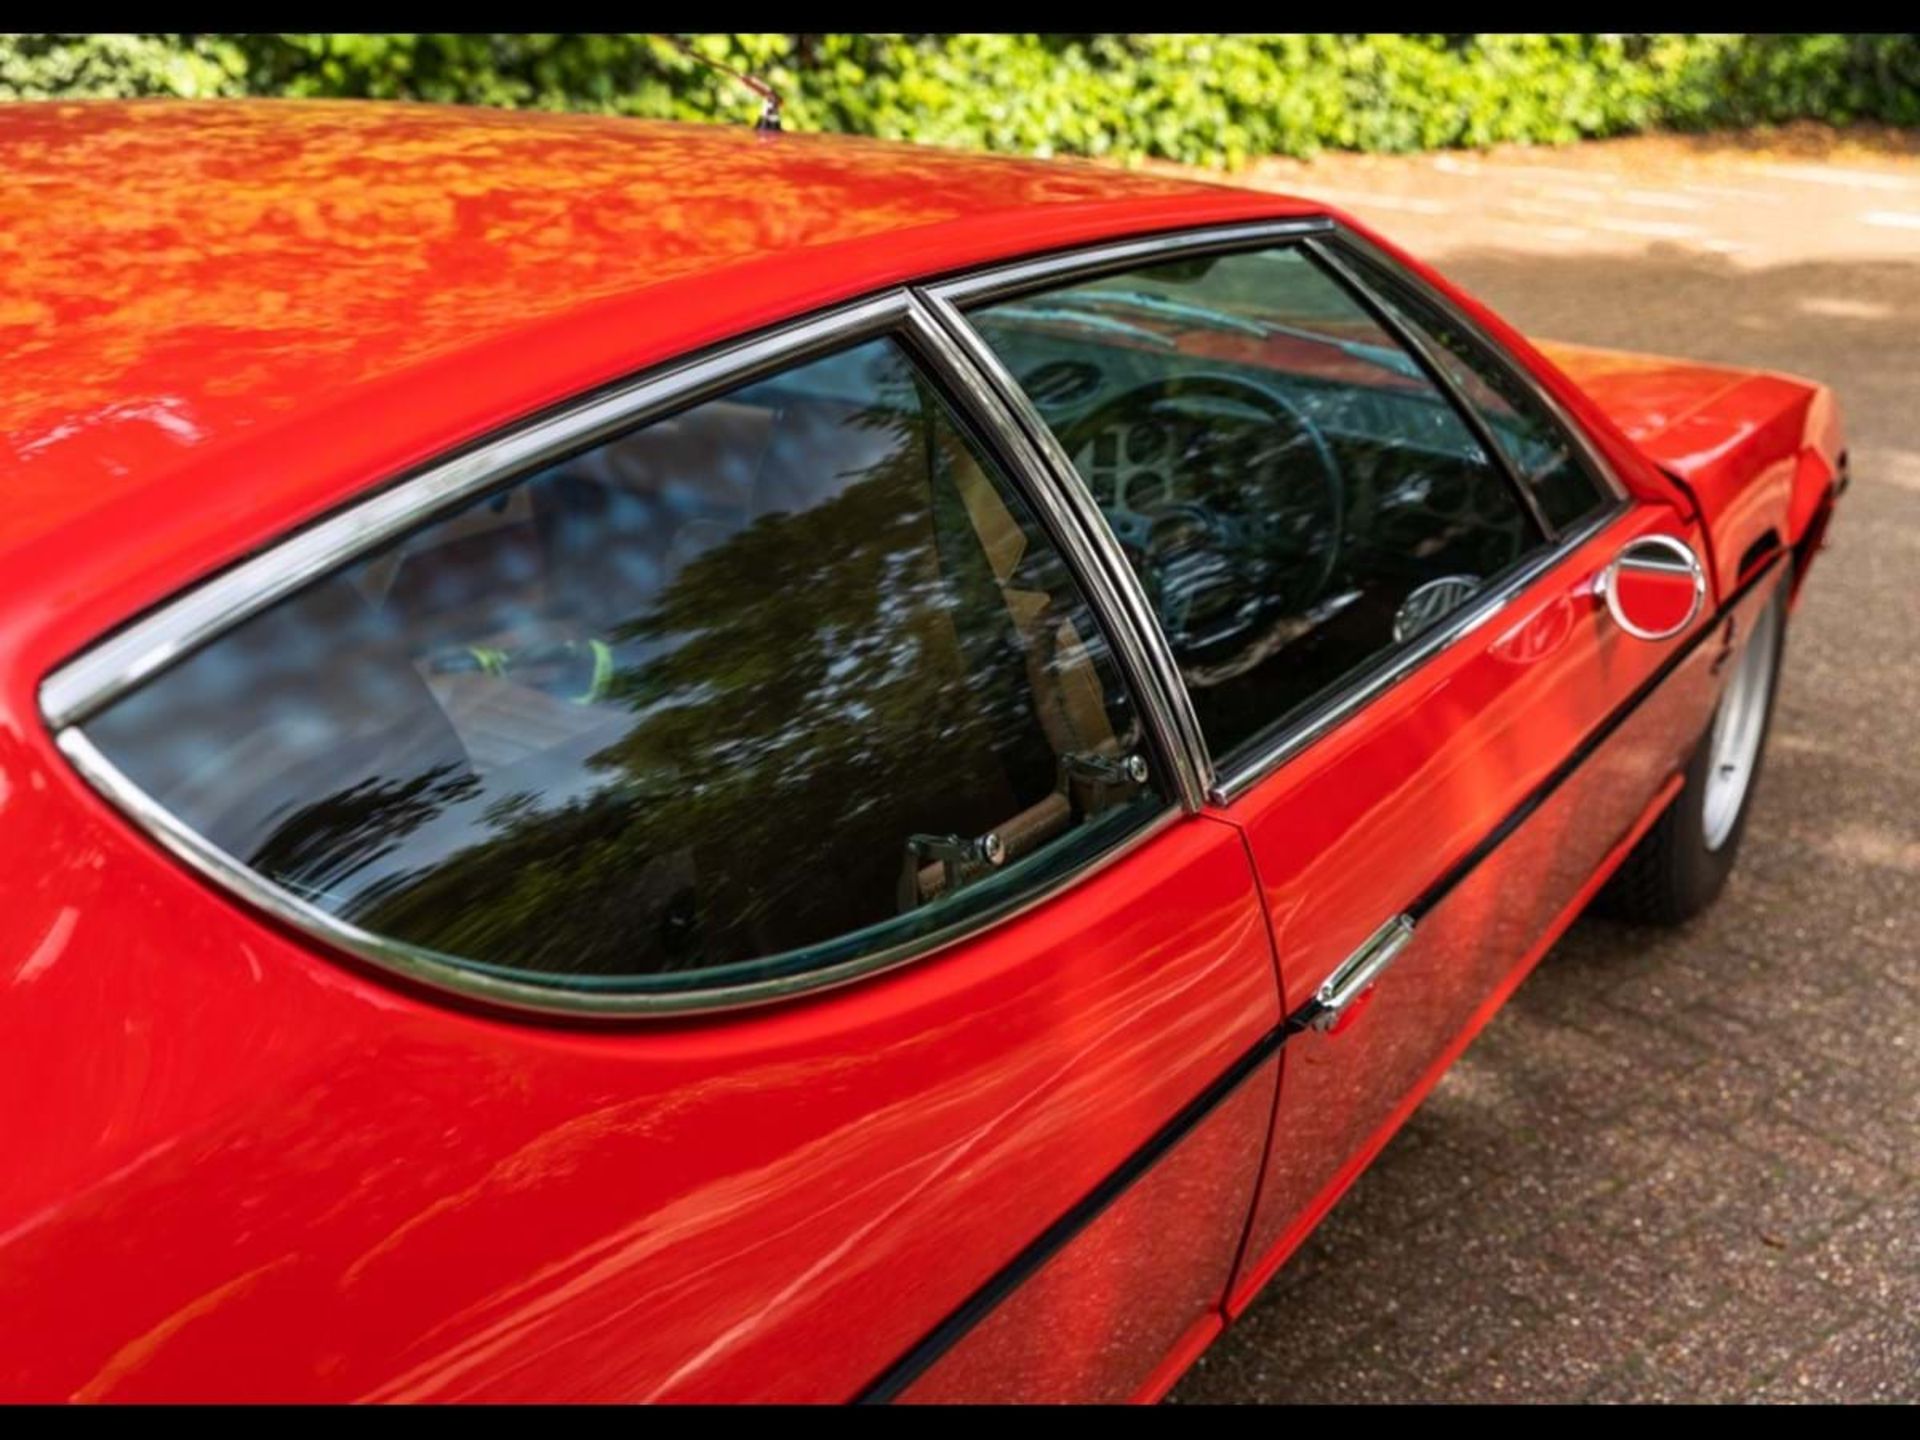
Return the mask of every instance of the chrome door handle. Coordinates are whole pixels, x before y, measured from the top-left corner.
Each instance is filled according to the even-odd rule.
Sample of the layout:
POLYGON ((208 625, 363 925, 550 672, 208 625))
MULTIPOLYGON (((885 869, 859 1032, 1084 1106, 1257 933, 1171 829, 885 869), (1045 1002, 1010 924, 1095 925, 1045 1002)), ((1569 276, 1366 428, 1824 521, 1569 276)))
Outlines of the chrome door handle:
POLYGON ((1314 994, 1310 1027, 1319 1030, 1331 1029, 1346 1009, 1376 981, 1379 976, 1413 938, 1416 922, 1407 914, 1398 914, 1383 925, 1333 971, 1314 994))

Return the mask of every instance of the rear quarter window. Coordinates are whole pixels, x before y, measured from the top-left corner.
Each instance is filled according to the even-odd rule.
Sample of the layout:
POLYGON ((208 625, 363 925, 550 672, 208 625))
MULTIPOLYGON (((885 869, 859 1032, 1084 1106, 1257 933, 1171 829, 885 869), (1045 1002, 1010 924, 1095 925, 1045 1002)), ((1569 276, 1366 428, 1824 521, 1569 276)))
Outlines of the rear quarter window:
POLYGON ((790 977, 935 936, 1044 887, 1166 807, 1131 701, 1074 579, 1017 493, 896 343, 882 338, 752 383, 541 469, 421 526, 252 618, 86 721, 83 732, 111 764, 197 835, 312 911, 461 967, 567 989, 667 994, 790 977))

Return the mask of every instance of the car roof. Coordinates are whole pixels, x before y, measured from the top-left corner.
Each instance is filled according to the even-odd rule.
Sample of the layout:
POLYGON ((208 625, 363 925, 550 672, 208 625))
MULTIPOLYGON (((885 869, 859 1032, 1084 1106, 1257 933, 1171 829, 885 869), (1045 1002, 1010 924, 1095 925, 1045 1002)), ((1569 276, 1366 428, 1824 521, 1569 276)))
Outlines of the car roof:
POLYGON ((54 584, 69 598, 49 645, 67 648, 352 495, 521 416, 688 350, 889 285, 978 263, 1117 235, 1320 209, 1286 197, 1087 163, 1019 160, 852 138, 582 116, 365 102, 147 102, 27 103, 0 107, 0 235, 9 281, 0 296, 0 566, 11 598, 54 584))

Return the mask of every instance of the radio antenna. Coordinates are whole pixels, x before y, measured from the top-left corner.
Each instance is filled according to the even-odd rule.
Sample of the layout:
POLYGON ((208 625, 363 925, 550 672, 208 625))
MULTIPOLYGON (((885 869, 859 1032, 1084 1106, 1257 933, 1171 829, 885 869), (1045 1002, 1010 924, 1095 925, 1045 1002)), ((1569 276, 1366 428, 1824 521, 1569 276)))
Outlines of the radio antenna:
POLYGON ((764 80, 701 54, 675 36, 659 32, 652 33, 695 62, 725 74, 753 91, 762 100, 762 108, 754 129, 765 132, 779 132, 782 128, 782 103, 778 92, 764 80))

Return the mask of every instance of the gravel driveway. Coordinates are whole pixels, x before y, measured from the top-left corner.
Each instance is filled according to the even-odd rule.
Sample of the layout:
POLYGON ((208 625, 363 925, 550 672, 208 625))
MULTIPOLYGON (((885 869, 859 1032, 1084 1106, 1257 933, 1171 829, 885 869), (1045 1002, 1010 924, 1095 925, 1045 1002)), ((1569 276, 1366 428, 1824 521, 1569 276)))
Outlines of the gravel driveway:
POLYGON ((1715 910, 1676 933, 1583 919, 1564 938, 1269 1289, 1173 1394, 1173 1401, 1920 1400, 1920 138, 1848 142, 1803 131, 1767 142, 1632 141, 1548 151, 1267 165, 1253 180, 1338 203, 1435 263, 1533 335, 1796 371, 1836 384, 1849 425, 1855 480, 1791 633, 1768 762, 1735 876, 1715 910))

